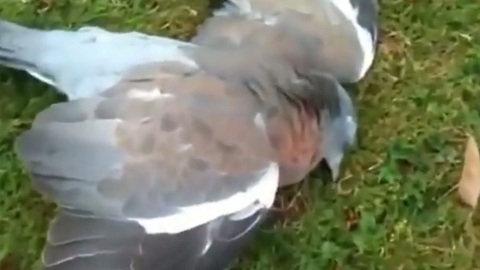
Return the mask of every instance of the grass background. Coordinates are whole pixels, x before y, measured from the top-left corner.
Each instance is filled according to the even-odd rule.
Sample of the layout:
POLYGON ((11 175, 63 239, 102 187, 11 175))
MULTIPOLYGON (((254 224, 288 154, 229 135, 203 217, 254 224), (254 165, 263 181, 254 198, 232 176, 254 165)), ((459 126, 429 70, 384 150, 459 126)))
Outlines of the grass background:
MULTIPOLYGON (((480 15, 480 6, 475 0, 428 0, 416 1, 384 0, 381 4, 381 40, 375 65, 367 77, 353 91, 360 115, 359 143, 349 156, 343 171, 343 191, 331 183, 321 182, 315 173, 302 184, 283 192, 283 218, 273 228, 266 226, 235 268, 254 270, 284 269, 288 270, 399 269, 480 269, 480 259, 471 236, 462 229, 468 211, 459 206, 451 189, 460 177, 465 129, 480 137, 480 15)), ((23 73, 1 68, 0 73, 0 270, 32 270, 43 244, 45 231, 54 208, 31 190, 30 184, 13 151, 13 141, 38 111, 63 98, 52 89, 23 73)), ((135 30, 187 39, 209 13, 207 0, 25 0, 3 0, 0 9, 0 17, 36 27, 76 27, 86 24, 98 25, 111 30, 135 30)))

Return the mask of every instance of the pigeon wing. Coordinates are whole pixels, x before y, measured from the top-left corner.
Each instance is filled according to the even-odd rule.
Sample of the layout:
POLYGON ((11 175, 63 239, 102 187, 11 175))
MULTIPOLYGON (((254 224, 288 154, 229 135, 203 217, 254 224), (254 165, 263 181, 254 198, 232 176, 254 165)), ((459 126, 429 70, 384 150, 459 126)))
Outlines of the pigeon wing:
MULTIPOLYGON (((50 228, 43 262, 46 269, 78 269, 87 265, 95 269, 172 269, 164 258, 173 258, 167 252, 182 251, 192 256, 180 255, 176 263, 190 264, 195 256, 199 257, 212 242, 204 237, 210 235, 212 227, 221 227, 223 217, 236 214, 255 205, 266 209, 272 204, 278 182, 278 169, 267 135, 261 105, 254 95, 240 85, 216 78, 201 71, 174 64, 153 63, 136 68, 120 82, 101 96, 55 104, 38 115, 30 129, 21 135, 17 142, 17 151, 31 176, 35 188, 58 203, 62 209, 50 228), (145 257, 166 262, 153 268, 146 267, 145 257)), ((184 269, 195 269, 185 264, 184 269)), ((247 218, 258 212, 254 210, 247 218)))
POLYGON ((228 43, 233 44, 249 43, 262 48, 267 52, 272 52, 289 59, 294 64, 311 62, 315 65, 304 70, 318 69, 323 72, 331 74, 342 83, 351 83, 356 82, 363 78, 372 65, 376 52, 378 7, 375 0, 318 1, 314 0, 303 0, 294 2, 267 0, 230 0, 202 25, 192 42, 203 45, 208 44, 228 43))

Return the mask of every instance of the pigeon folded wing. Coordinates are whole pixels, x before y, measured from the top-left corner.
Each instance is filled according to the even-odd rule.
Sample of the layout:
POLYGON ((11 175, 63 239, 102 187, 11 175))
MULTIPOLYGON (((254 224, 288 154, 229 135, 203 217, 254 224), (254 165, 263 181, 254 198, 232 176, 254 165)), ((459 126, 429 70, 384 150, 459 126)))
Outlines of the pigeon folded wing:
POLYGON ((240 240, 262 219, 262 211, 272 205, 278 184, 279 170, 268 137, 261 108, 255 97, 235 83, 228 83, 198 70, 193 71, 188 67, 153 63, 138 68, 100 96, 55 104, 38 115, 30 129, 20 136, 17 142, 18 153, 31 176, 35 188, 60 205, 60 211, 50 227, 43 259, 44 269, 223 269, 236 253, 237 247, 230 242, 240 240), (221 238, 226 243, 215 245, 221 238))
POLYGON ((292 64, 310 65, 305 70, 316 68, 324 72, 331 74, 342 83, 352 83, 361 80, 366 74, 372 65, 376 51, 378 18, 379 8, 376 0, 311 0, 289 1, 261 0, 231 0, 215 12, 213 16, 200 26, 197 34, 191 41, 199 45, 214 44, 229 44, 237 45, 247 42, 264 48, 265 52, 276 53, 278 57, 289 58, 292 64))

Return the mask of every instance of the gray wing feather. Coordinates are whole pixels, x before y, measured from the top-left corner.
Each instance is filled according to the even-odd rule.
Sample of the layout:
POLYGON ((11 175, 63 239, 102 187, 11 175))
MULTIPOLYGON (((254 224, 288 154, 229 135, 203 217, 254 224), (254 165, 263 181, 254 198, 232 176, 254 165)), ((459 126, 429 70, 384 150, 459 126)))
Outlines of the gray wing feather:
POLYGON ((135 222, 125 221, 126 220, 101 219, 95 216, 68 210, 61 210, 50 225, 49 231, 47 236, 47 240, 50 245, 61 245, 84 240, 89 240, 102 239, 106 237, 122 237, 132 235, 139 235, 144 233, 143 228, 135 222))
POLYGON ((124 155, 121 150, 114 146, 113 133, 117 121, 111 120, 100 120, 92 122, 62 123, 56 122, 37 124, 30 130, 21 135, 18 140, 18 153, 31 173, 33 184, 41 192, 55 199, 60 205, 68 208, 74 207, 113 215, 120 212, 121 204, 108 200, 103 200, 98 196, 97 185, 99 181, 109 176, 113 177, 124 161, 124 155))

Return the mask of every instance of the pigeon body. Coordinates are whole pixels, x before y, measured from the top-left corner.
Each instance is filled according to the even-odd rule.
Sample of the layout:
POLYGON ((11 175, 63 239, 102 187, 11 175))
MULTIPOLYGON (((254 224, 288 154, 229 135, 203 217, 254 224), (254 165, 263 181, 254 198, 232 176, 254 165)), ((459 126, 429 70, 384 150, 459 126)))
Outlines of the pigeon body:
POLYGON ((378 3, 374 0, 311 0, 289 1, 261 0, 230 0, 200 27, 197 35, 191 41, 197 44, 239 44, 245 42, 259 46, 263 46, 265 50, 276 51, 279 57, 290 57, 290 61, 303 63, 314 62, 324 72, 332 74, 342 83, 355 83, 364 77, 372 65, 376 49, 377 37, 378 3), (282 42, 277 39, 279 35, 283 36, 282 42), (295 58, 292 53, 296 53, 295 58))
POLYGON ((97 94, 112 86, 122 78, 128 70, 134 66, 147 63, 151 61, 178 61, 195 67, 194 62, 183 54, 181 47, 191 47, 196 45, 174 39, 149 35, 137 32, 111 32, 95 26, 83 27, 75 31, 65 30, 42 30, 29 28, 10 22, 0 20, 0 64, 13 68, 26 71, 38 79, 52 86, 66 95, 68 99, 74 99, 92 96, 97 94))
POLYGON ((323 158, 352 143, 355 134, 356 120, 352 102, 343 88, 331 75, 313 70, 307 73, 298 73, 289 62, 271 55, 256 47, 242 46, 225 47, 191 46, 183 51, 196 65, 178 61, 156 61, 133 67, 113 86, 94 96, 55 104, 38 115, 31 128, 20 136, 16 143, 17 151, 31 177, 34 187, 59 205, 60 210, 50 227, 42 260, 44 270, 109 269, 164 270, 174 269, 191 270, 222 270, 228 267, 261 223, 272 204, 278 186, 298 182, 323 158))
MULTIPOLYGON (((211 59, 204 59, 202 65, 215 67, 219 74, 229 67, 233 68, 229 76, 232 78, 240 76, 237 70, 259 64, 251 58, 264 59, 277 59, 271 61, 282 61, 297 73, 304 76, 311 71, 329 73, 337 79, 342 78, 342 72, 359 75, 345 66, 353 67, 351 61, 357 57, 349 45, 356 40, 348 40, 349 35, 341 35, 346 38, 338 47, 333 44, 324 44, 315 20, 335 13, 328 13, 329 9, 320 9, 325 16, 314 17, 297 11, 308 10, 308 5, 302 10, 300 4, 296 10, 291 11, 288 5, 271 6, 280 10, 287 10, 275 16, 276 23, 269 24, 240 15, 214 17, 206 23, 202 31, 193 40, 196 44, 134 32, 111 32, 94 26, 84 27, 76 31, 56 30, 47 31, 28 28, 7 21, 0 21, 0 63, 11 67, 25 70, 41 80, 54 86, 71 100, 98 95, 119 81, 131 67, 155 61, 165 63, 180 63, 191 68, 197 68, 199 64, 193 55, 200 59, 205 55, 210 55, 211 59), (341 58, 335 57, 339 52, 334 51, 342 45, 346 51, 341 58), (213 55, 201 49, 203 47, 215 48, 218 52, 213 55), (241 50, 246 54, 239 56, 229 56, 233 50, 241 50), (238 36, 231 39, 228 33, 238 36), (254 50, 245 49, 254 47, 258 49, 254 50), (228 34, 226 40, 224 34, 228 34)), ((323 154, 332 171, 335 180, 338 175, 339 167, 346 149, 343 145, 350 145, 356 131, 356 118, 338 118, 332 124, 331 137, 328 137, 323 154)), ((309 0, 304 0, 303 5, 310 4, 309 0)), ((266 2, 258 1, 259 7, 266 2)), ((325 31, 332 30, 326 26, 325 31)))

